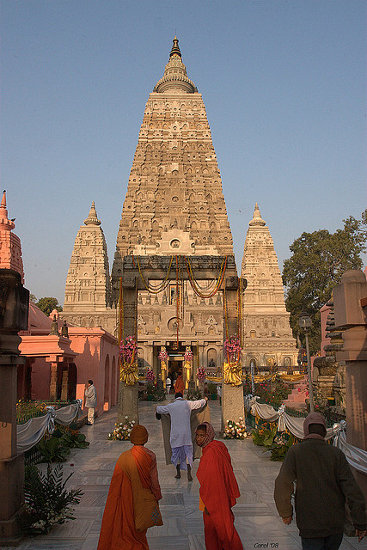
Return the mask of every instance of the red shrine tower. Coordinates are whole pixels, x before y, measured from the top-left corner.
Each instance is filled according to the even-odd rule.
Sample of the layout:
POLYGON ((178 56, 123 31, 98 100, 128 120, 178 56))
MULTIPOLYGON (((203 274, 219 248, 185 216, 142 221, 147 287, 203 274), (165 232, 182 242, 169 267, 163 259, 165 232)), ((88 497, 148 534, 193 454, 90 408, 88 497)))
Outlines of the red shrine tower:
POLYGON ((20 238, 12 232, 15 226, 14 221, 9 219, 6 202, 6 191, 4 191, 0 207, 0 268, 5 269, 11 269, 19 273, 20 272, 22 284, 24 284, 24 276, 20 238))

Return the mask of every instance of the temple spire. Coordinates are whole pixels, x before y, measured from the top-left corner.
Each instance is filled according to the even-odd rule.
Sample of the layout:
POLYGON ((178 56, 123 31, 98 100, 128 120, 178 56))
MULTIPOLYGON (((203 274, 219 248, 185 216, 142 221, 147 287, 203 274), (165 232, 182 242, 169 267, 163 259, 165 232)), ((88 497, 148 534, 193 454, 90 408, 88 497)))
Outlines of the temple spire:
POLYGON ((0 209, 0 222, 2 229, 4 229, 8 231, 11 231, 15 226, 14 221, 8 219, 8 214, 6 200, 6 192, 4 189, 1 202, 0 209))
POLYGON ((164 92, 173 93, 194 93, 198 91, 194 83, 188 78, 186 68, 182 61, 182 57, 178 42, 176 35, 173 40, 173 44, 168 62, 165 68, 164 75, 157 83, 153 91, 159 93, 166 93, 164 92))
POLYGON ((12 269, 18 272, 21 276, 22 285, 24 282, 24 272, 22 259, 21 242, 18 236, 12 232, 15 226, 14 222, 15 218, 11 219, 8 218, 8 213, 6 201, 6 192, 4 189, 0 207, 0 244, 1 248, 0 261, 0 268, 5 269, 12 269))
POLYGON ((84 220, 84 224, 87 225, 101 225, 101 221, 99 220, 98 220, 96 211, 95 206, 95 202, 93 201, 90 209, 88 217, 84 220))
POLYGON ((265 226, 266 224, 266 222, 262 219, 258 204, 256 201, 254 211, 253 218, 249 223, 250 226, 256 226, 254 225, 261 226, 265 226))
POLYGON ((179 42, 179 41, 176 36, 175 36, 173 40, 173 45, 170 54, 170 58, 174 55, 178 55, 181 59, 181 52, 178 44, 179 42))

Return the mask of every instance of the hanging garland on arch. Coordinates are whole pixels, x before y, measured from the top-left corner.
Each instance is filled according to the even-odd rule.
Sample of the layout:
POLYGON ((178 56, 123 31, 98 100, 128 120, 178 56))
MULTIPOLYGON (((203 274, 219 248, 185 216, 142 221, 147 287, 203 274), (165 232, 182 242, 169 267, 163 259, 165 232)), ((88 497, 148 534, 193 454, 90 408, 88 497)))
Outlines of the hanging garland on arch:
MULTIPOLYGON (((167 273, 165 279, 158 284, 157 286, 153 286, 150 282, 147 283, 142 272, 138 256, 136 259, 138 270, 142 281, 147 291, 152 294, 158 294, 166 289, 170 282, 169 277, 173 261, 174 256, 172 254, 170 261, 167 273)), ((134 258, 133 256, 134 266, 135 264, 134 258)))
POLYGON ((189 279, 191 286, 196 294, 200 297, 205 299, 206 298, 211 298, 217 293, 223 282, 225 274, 227 263, 227 257, 226 255, 221 265, 220 272, 217 280, 214 285, 214 289, 209 292, 208 294, 204 294, 204 292, 202 292, 202 288, 196 279, 195 279, 190 261, 185 255, 184 257, 185 261, 189 279))

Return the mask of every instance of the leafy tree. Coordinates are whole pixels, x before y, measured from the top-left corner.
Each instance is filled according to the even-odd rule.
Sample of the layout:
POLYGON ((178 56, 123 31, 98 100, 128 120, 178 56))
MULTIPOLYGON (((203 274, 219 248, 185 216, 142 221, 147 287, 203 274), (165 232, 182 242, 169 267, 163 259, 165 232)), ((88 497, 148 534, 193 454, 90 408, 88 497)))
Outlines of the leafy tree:
POLYGON ((37 300, 38 300, 36 296, 32 293, 31 292, 29 298, 30 302, 31 302, 35 304, 36 304, 37 300))
POLYGON ((302 312, 306 312, 312 318, 313 324, 309 337, 311 354, 317 352, 320 348, 321 335, 319 310, 331 297, 333 287, 339 283, 344 272, 351 269, 362 269, 361 253, 366 250, 367 231, 364 226, 366 222, 367 216, 366 210, 362 215, 362 221, 350 217, 343 221, 344 227, 332 233, 324 229, 309 233, 304 233, 294 241, 290 248, 292 256, 284 262, 283 275, 283 283, 287 291, 286 305, 291 314, 290 320, 294 335, 304 342, 304 335, 297 323, 302 312))
POLYGON ((42 297, 44 298, 40 298, 36 304, 36 306, 40 309, 48 316, 49 316, 51 312, 55 309, 60 312, 61 310, 62 312, 62 306, 58 303, 58 299, 53 297, 42 297))

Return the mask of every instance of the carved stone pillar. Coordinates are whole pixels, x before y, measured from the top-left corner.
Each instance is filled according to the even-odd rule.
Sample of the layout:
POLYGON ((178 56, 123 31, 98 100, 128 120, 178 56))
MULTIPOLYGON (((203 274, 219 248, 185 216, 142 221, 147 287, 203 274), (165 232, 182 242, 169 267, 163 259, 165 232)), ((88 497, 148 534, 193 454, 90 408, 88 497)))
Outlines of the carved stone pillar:
MULTIPOLYGON (((137 336, 137 301, 138 295, 136 281, 136 277, 127 275, 123 279, 123 337, 125 338, 129 336, 137 336)), ((120 380, 117 418, 118 422, 122 421, 126 415, 130 420, 134 420, 137 424, 139 422, 138 409, 138 384, 131 386, 126 385, 126 384, 120 380)))
POLYGON ((22 285, 20 274, 12 270, 0 269, 0 386, 1 390, 0 411, 0 546, 14 545, 20 540, 21 534, 19 523, 19 517, 24 501, 24 470, 23 455, 17 455, 16 411, 17 391, 17 364, 22 363, 24 358, 20 358, 18 346, 20 342, 18 331, 27 329, 29 293, 22 285))
MULTIPOLYGON (((244 417, 243 385, 233 386, 223 383, 222 394, 222 432, 228 419, 238 422, 240 417, 244 417)), ((233 276, 231 277, 227 277, 225 281, 226 303, 228 336, 236 336, 238 331, 237 292, 239 281, 237 277, 233 276)), ((224 326, 223 334, 226 339, 226 326, 224 326)))
POLYGON ((57 383, 58 365, 57 361, 51 361, 50 364, 50 401, 56 401, 57 399, 57 383))
POLYGON ((62 372, 61 393, 61 400, 63 401, 67 401, 68 395, 68 391, 69 371, 69 365, 65 362, 62 372))

